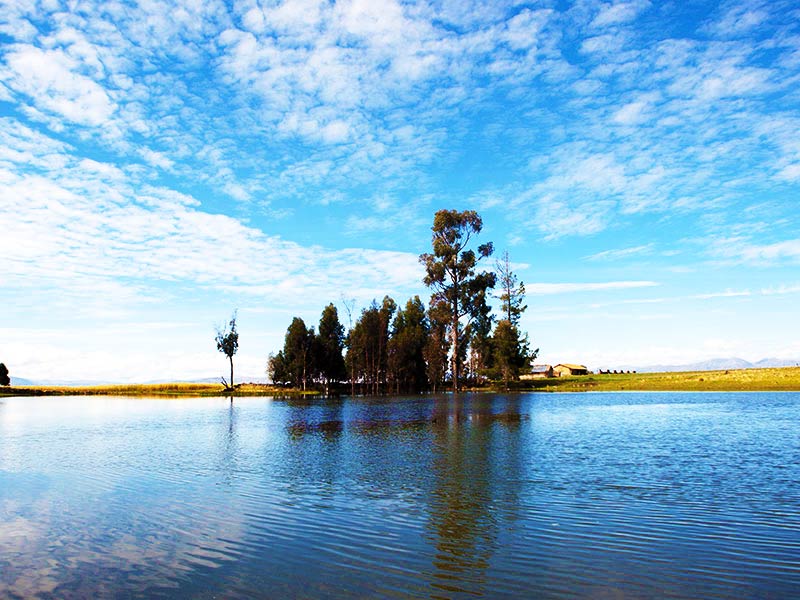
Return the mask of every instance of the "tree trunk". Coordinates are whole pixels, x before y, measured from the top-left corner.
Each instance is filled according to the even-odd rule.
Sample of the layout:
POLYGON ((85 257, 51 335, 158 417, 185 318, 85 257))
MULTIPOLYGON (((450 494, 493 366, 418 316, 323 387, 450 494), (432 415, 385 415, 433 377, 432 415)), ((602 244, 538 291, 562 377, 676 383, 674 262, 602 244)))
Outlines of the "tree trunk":
POLYGON ((456 393, 459 391, 458 384, 459 375, 458 362, 459 364, 458 355, 458 323, 457 312, 452 325, 453 345, 453 352, 451 364, 451 368, 453 380, 453 392, 456 393))
POLYGON ((233 360, 232 356, 229 357, 230 365, 230 384, 232 390, 234 387, 234 381, 233 364, 233 360))
POLYGON ((452 365, 453 387, 453 392, 458 394, 459 388, 459 358, 458 353, 459 347, 458 343, 459 325, 459 282, 454 275, 452 280, 454 289, 453 300, 453 322, 452 326, 453 332, 453 354, 452 365))

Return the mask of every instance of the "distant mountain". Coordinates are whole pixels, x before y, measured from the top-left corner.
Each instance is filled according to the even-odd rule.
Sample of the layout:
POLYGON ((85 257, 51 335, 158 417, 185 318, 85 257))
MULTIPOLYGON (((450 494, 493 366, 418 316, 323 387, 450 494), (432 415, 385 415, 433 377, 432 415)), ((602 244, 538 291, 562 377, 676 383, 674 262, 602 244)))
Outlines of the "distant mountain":
MULTIPOLYGON (((127 382, 96 380, 68 380, 46 379, 33 379, 11 376, 11 382, 12 386, 45 386, 76 387, 102 385, 121 385, 138 383, 147 384, 174 383, 182 382, 189 383, 221 383, 220 377, 214 377, 194 379, 182 378, 165 379, 153 380, 145 382, 127 382)), ((253 377, 243 376, 235 376, 235 383, 270 383, 269 379, 265 376, 257 376, 253 377)))
MULTIPOLYGON (((155 384, 160 383, 173 383, 177 382, 192 383, 217 383, 221 384, 221 377, 207 377, 209 378, 166 380, 162 380, 147 382, 155 384)), ((239 376, 235 374, 234 380, 236 385, 243 383, 249 383, 266 384, 271 382, 267 376, 256 376, 252 377, 246 376, 239 376)))
POLYGON ((33 379, 11 376, 11 382, 12 386, 24 386, 28 385, 33 386, 47 386, 70 387, 101 385, 110 385, 116 383, 109 381, 87 380, 69 380, 47 379, 33 379))
POLYGON ((800 359, 788 359, 766 358, 754 363, 754 367, 759 368, 772 368, 794 366, 800 366, 800 359))
POLYGON ((740 369, 767 368, 773 368, 793 366, 800 366, 800 360, 770 358, 766 358, 753 363, 740 358, 730 357, 732 358, 717 358, 695 363, 691 363, 680 365, 655 365, 622 367, 623 370, 635 370, 639 372, 661 372, 694 371, 731 370, 740 369))

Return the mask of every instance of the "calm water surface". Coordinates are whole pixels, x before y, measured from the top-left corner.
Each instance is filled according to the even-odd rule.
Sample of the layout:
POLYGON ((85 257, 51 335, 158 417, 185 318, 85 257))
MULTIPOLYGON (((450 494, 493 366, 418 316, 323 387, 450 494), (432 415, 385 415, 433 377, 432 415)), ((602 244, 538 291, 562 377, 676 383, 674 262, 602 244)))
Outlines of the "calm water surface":
POLYGON ((88 397, 0 399, 0 597, 236 597, 621 598, 676 597, 731 598, 788 598, 800 595, 800 394, 626 394, 483 395, 296 401, 257 398, 160 400, 88 397))

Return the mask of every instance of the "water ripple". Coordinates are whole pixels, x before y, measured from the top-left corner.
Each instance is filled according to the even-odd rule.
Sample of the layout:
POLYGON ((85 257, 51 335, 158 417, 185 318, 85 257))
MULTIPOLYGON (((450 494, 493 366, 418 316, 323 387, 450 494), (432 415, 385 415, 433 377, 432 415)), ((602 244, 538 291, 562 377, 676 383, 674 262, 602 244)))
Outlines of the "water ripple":
POLYGON ((800 587, 800 442, 794 431, 800 415, 799 394, 633 394, 549 395, 527 394, 289 401, 265 399, 152 401, 120 398, 5 399, 0 416, 0 597, 22 598, 151 597, 296 597, 487 598, 791 597, 800 587))

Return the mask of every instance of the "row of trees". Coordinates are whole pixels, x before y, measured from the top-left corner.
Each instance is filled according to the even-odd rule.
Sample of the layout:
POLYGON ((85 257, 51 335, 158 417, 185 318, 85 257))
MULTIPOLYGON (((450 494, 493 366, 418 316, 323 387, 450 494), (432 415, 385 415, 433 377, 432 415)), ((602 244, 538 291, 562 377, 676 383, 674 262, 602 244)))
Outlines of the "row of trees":
MULTIPOLYGON (((415 295, 400 308, 389 295, 365 308, 346 334, 335 306, 331 303, 323 310, 317 331, 296 316, 286 332, 283 349, 269 358, 268 372, 274 382, 284 382, 305 389, 312 384, 322 385, 328 390, 333 382, 349 381, 351 392, 379 393, 385 391, 437 389, 448 380, 455 392, 464 380, 474 384, 490 379, 513 380, 535 357, 539 350, 531 352, 527 338, 519 329, 519 320, 524 310, 524 286, 513 273, 507 252, 495 263, 496 271, 478 271, 478 263, 493 254, 493 244, 485 243, 473 250, 469 244, 482 228, 482 220, 475 211, 440 210, 435 214, 432 230, 432 252, 419 256, 426 273, 424 282, 433 291, 428 307, 415 295), (496 322, 488 299, 497 284, 502 311, 496 322)), ((350 316, 351 303, 345 306, 350 316)))

